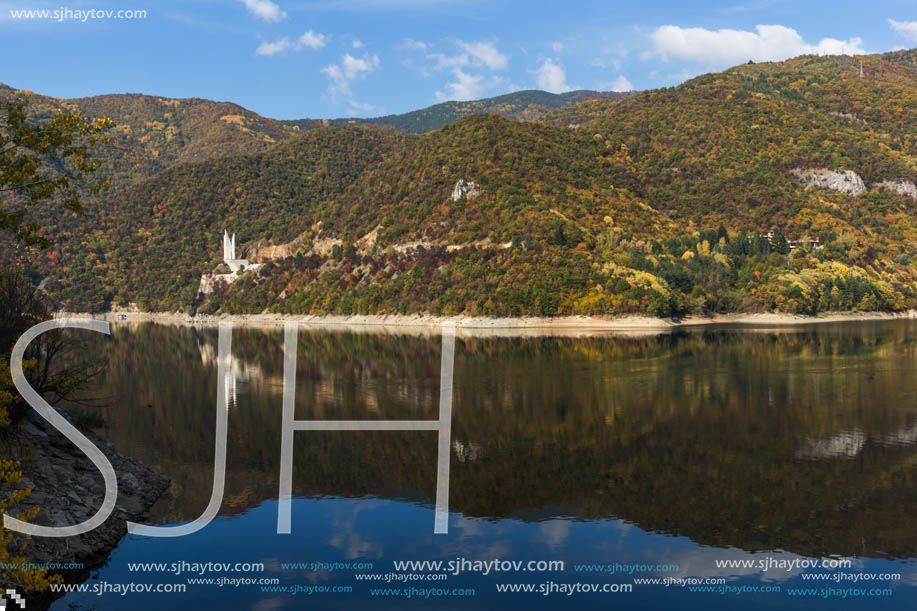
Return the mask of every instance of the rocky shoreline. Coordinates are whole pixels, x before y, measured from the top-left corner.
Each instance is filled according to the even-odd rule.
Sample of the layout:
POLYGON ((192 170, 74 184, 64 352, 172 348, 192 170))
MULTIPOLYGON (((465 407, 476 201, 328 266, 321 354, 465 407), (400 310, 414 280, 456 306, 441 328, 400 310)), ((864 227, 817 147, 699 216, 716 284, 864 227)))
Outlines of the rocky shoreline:
POLYGON ((289 322, 299 323, 301 327, 367 333, 427 334, 440 332, 444 322, 454 323, 457 331, 464 336, 506 336, 511 337, 534 336, 565 336, 613 332, 621 334, 654 334, 667 333, 680 329, 718 325, 764 328, 787 328, 796 326, 826 323, 900 320, 917 319, 917 309, 895 312, 829 312, 813 316, 778 313, 737 313, 661 318, 644 315, 610 316, 511 317, 441 316, 422 314, 394 315, 290 315, 265 313, 247 314, 194 315, 178 312, 143 312, 135 310, 124 310, 96 313, 57 312, 55 316, 99 319, 114 323, 135 324, 149 322, 175 325, 212 326, 224 321, 257 327, 277 327, 289 322))
MULTIPOLYGON (((49 526, 66 526, 81 522, 92 516, 102 504, 105 492, 102 476, 86 455, 30 408, 7 441, 12 457, 20 461, 23 475, 20 487, 31 488, 33 492, 13 511, 41 508, 32 523, 49 526)), ((61 572, 66 584, 78 583, 88 578, 91 570, 105 562, 111 552, 127 533, 126 521, 143 522, 145 514, 171 484, 168 477, 155 472, 117 451, 112 444, 90 431, 82 432, 103 452, 112 464, 118 479, 118 494, 116 506, 109 519, 96 529, 78 536, 57 538, 33 537, 28 540, 24 556, 31 563, 80 563, 84 568, 61 572)), ((46 591, 29 600, 29 609, 46 608, 59 596, 46 591)))

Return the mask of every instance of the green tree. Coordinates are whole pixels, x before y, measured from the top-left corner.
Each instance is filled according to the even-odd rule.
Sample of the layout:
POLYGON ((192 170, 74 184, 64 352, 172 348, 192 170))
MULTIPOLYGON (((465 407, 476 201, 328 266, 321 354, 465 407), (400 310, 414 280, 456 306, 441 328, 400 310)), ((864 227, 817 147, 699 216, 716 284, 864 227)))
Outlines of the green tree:
POLYGON ((776 230, 772 239, 772 251, 779 254, 785 255, 789 253, 790 249, 785 236, 781 230, 776 230))
POLYGON ((48 238, 39 234, 39 223, 28 221, 26 216, 29 209, 46 200, 53 200, 66 210, 82 212, 79 189, 83 188, 92 193, 108 188, 108 181, 85 184, 84 179, 98 168, 98 163, 92 160, 90 152, 95 145, 109 141, 107 131, 115 125, 108 117, 88 121, 78 113, 65 112, 54 115, 49 121, 39 124, 30 121, 27 116, 25 101, 15 100, 0 104, 0 230, 12 232, 20 242, 45 248, 51 243, 48 238))

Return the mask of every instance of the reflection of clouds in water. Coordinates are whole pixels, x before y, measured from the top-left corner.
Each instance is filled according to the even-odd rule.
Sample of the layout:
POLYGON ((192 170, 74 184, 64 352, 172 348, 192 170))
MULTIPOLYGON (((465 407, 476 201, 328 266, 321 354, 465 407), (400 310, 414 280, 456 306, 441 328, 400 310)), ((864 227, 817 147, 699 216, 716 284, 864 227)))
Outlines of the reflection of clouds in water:
MULTIPOLYGON (((807 571, 830 573, 832 569, 794 566, 789 569, 771 566, 765 571, 758 567, 758 563, 767 559, 785 563, 814 559, 783 551, 774 551, 753 553, 734 548, 727 549, 702 547, 687 551, 677 552, 673 555, 657 551, 652 553, 654 564, 676 564, 679 568, 678 573, 666 573, 662 576, 706 578, 715 577, 730 579, 737 579, 743 577, 758 576, 762 582, 778 582, 788 580, 807 571), (717 567, 716 561, 731 561, 749 560, 754 563, 754 567, 717 567)), ((862 562, 854 558, 844 558, 852 562, 852 569, 862 568, 862 562)))
POLYGON ((273 611, 284 608, 289 600, 293 599, 285 599, 281 597, 274 597, 261 600, 256 603, 251 607, 252 611, 273 611))
POLYGON ((354 530, 354 524, 359 513, 364 510, 372 512, 377 504, 373 502, 368 501, 350 506, 351 516, 345 520, 342 515, 343 511, 338 512, 334 517, 331 530, 336 534, 329 540, 328 544, 342 551, 346 559, 365 558, 382 558, 383 550, 381 544, 370 541, 364 540, 362 536, 354 530))
POLYGON ((322 569, 318 569, 314 571, 305 571, 304 576, 307 581, 312 584, 331 581, 333 576, 330 570, 322 569))
POLYGON ((607 523, 609 527, 618 533, 617 545, 618 549, 623 549, 624 544, 627 537, 636 530, 639 532, 644 532, 637 528, 634 524, 621 520, 614 520, 611 522, 607 523))
POLYGON ((279 558, 266 558, 259 561, 264 565, 264 572, 269 573, 275 573, 285 571, 281 566, 281 562, 279 558))
POLYGON ((506 528, 500 523, 494 523, 486 520, 453 515, 450 521, 450 535, 447 540, 433 539, 439 549, 445 557, 456 556, 471 558, 502 558, 508 556, 512 550, 512 543, 507 539, 494 540, 495 538, 506 535, 506 528))
POLYGON ((565 544, 570 534, 570 525, 569 520, 559 520, 550 520, 543 522, 539 525, 537 533, 534 537, 534 541, 541 541, 554 551, 561 545, 565 544))
POLYGON ((495 541, 485 549, 481 550, 481 557, 486 558, 505 558, 510 556, 512 552, 512 543, 508 540, 502 540, 500 541, 495 541))
POLYGON ((917 587, 917 567, 905 566, 899 566, 894 569, 894 571, 886 571, 889 572, 895 572, 901 574, 901 582, 888 582, 890 587, 894 587, 894 583, 899 583, 904 585, 917 587))
POLYGON ((264 573, 279 573, 287 577, 301 577, 310 583, 315 584, 321 582, 330 582, 333 576, 331 571, 323 569, 311 570, 304 569, 300 570, 284 569, 279 558, 268 558, 259 561, 264 564, 264 573))
POLYGON ((456 530, 460 531, 459 538, 472 537, 483 535, 485 532, 484 524, 481 520, 465 519, 454 520, 455 523, 451 526, 451 530, 455 531, 456 530))

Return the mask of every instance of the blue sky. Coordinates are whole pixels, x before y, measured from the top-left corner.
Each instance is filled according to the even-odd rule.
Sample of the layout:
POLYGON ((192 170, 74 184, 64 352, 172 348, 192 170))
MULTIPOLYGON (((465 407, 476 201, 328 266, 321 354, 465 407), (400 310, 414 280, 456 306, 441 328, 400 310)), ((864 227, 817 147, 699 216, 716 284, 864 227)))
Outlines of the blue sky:
POLYGON ((365 116, 404 112, 449 99, 471 99, 536 88, 557 92, 582 88, 608 90, 645 89, 678 84, 689 77, 742 62, 775 60, 810 52, 858 53, 917 47, 917 4, 912 0, 876 0, 869 3, 815 0, 597 1, 435 0, 97 0, 0 0, 0 82, 45 94, 66 97, 128 92, 232 101, 261 114, 277 118, 365 116), (69 10, 65 19, 13 17, 13 10, 69 10), (147 11, 144 18, 85 17, 84 11, 131 11, 147 11))

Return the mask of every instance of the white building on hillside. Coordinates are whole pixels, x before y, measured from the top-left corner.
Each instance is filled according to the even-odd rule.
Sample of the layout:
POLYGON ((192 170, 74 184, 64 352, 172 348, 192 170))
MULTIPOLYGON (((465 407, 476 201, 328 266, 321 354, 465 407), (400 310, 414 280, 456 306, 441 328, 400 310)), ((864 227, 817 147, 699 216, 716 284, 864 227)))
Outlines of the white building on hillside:
POLYGON ((234 283, 242 273, 255 271, 261 268, 263 264, 251 263, 245 259, 236 259, 235 246, 235 235, 230 236, 226 230, 224 230, 223 243, 223 263, 230 269, 230 273, 222 274, 216 274, 212 272, 206 273, 202 275, 199 287, 199 293, 203 295, 208 295, 214 292, 217 283, 221 282, 227 285, 234 283))
POLYGON ((223 258, 224 262, 234 274, 239 269, 244 269, 250 267, 249 262, 245 259, 236 259, 235 252, 235 233, 231 237, 226 230, 224 230, 223 243, 223 258))

